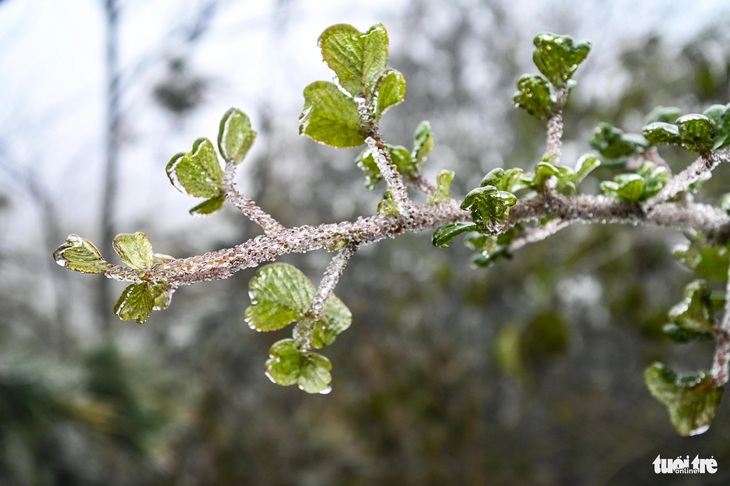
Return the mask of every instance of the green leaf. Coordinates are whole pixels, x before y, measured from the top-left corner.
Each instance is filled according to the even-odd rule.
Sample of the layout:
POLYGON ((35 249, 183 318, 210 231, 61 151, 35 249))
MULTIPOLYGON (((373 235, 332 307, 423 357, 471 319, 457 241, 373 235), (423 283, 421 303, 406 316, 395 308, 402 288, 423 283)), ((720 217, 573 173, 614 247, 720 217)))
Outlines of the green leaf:
POLYGON ((148 282, 142 282, 129 285, 124 290, 114 307, 114 313, 124 321, 133 320, 140 324, 144 322, 148 319, 159 296, 157 291, 153 289, 153 285, 148 282))
POLYGON ((103 258, 101 254, 91 242, 75 234, 70 234, 67 238, 65 243, 57 248, 53 253, 53 257, 56 263, 68 269, 84 273, 99 274, 103 274, 108 270, 109 264, 103 258))
POLYGON ((437 186, 435 191, 428 199, 427 203, 430 205, 434 205, 450 201, 450 188, 454 175, 454 171, 442 170, 437 175, 436 179, 437 181, 437 186))
POLYGON ((383 198, 378 204, 377 209, 377 213, 381 215, 398 215, 398 209, 390 191, 386 190, 384 194, 383 198))
POLYGON ((477 225, 472 222, 450 222, 436 229, 432 237, 432 244, 437 247, 441 248, 445 248, 450 246, 454 237, 465 232, 474 231, 477 229, 477 225))
POLYGON ((386 29, 382 24, 375 24, 365 34, 348 24, 337 24, 326 29, 321 35, 318 42, 324 60, 337 76, 338 83, 353 96, 364 94, 368 97, 373 93, 376 82, 387 65, 389 41, 386 29))
POLYGON ((643 124, 648 125, 657 122, 672 123, 681 116, 681 110, 677 107, 668 107, 660 106, 653 109, 646 117, 643 124))
POLYGON ((163 310, 169 307, 171 300, 172 296, 172 292, 167 284, 163 281, 159 281, 151 284, 150 283, 150 287, 152 294, 154 306, 153 307, 154 310, 163 310))
POLYGON ((166 170, 168 177, 173 185, 182 193, 190 196, 212 198, 219 197, 222 193, 223 173, 213 145, 208 139, 200 138, 194 143, 192 152, 176 154, 167 165, 166 170))
POLYGON ((644 375, 646 386, 652 395, 667 407, 672 425, 679 434, 685 436, 697 435, 705 432, 709 427, 719 405, 723 392, 723 387, 714 385, 710 374, 704 371, 700 371, 692 374, 678 374, 660 363, 655 363, 646 370, 644 375))
POLYGON ((580 184, 585 178, 589 174, 598 167, 599 167, 601 163, 599 159, 593 155, 587 154, 581 157, 577 162, 574 171, 575 176, 574 181, 576 185, 580 184))
POLYGON ((153 250, 152 245, 145 233, 137 232, 132 234, 123 233, 117 235, 114 239, 112 244, 115 251, 126 265, 134 269, 146 269, 152 267, 155 263, 155 254, 153 250))
POLYGON ((265 364, 266 370, 266 374, 271 381, 282 386, 288 386, 296 384, 301 372, 302 361, 297 342, 293 339, 285 339, 277 342, 271 346, 269 353, 270 357, 265 364))
POLYGON ((598 151, 603 159, 610 163, 618 163, 623 162, 630 157, 642 153, 650 147, 650 143, 643 136, 636 134, 628 134, 617 128, 605 123, 599 123, 594 131, 593 136, 590 141, 590 146, 594 149, 598 151))
POLYGON ((586 58, 591 48, 590 42, 576 42, 569 36, 562 36, 549 33, 537 34, 533 42, 536 48, 533 52, 533 61, 540 71, 550 82, 554 86, 558 88, 565 88, 577 68, 586 58))
POLYGON ((526 110, 530 114, 544 120, 549 118, 556 113, 557 109, 555 102, 552 98, 550 88, 548 82, 544 77, 537 75, 524 75, 517 81, 517 91, 514 95, 513 99, 516 106, 526 110))
POLYGON ((256 138, 257 132, 252 129, 249 117, 241 111, 235 108, 230 108, 224 115, 220 123, 218 139, 218 146, 221 155, 226 162, 240 163, 245 157, 256 138))
POLYGON ((643 136, 650 141, 653 145, 670 144, 679 145, 681 138, 679 130, 677 126, 673 124, 662 122, 655 122, 643 127, 643 136))
POLYGON ((208 199, 190 209, 189 212, 192 215, 200 216, 209 215, 219 210, 224 206, 225 202, 225 197, 220 196, 208 199))
MULTIPOLYGON (((411 154, 405 147, 399 146, 385 145, 388 151, 392 161, 397 168, 399 173, 407 178, 414 178, 418 173, 418 168, 411 157, 411 154)), ((356 160, 357 166, 364 172, 365 178, 365 187, 371 191, 382 179, 382 175, 378 166, 374 159, 372 149, 368 148, 361 152, 356 160)))
POLYGON ((712 151, 714 142, 715 133, 715 129, 713 124, 707 116, 698 114, 689 114, 678 118, 675 123, 678 128, 680 136, 680 142, 683 147, 693 152, 703 155, 707 155, 712 151))
POLYGON ((633 202, 638 202, 644 192, 645 184, 644 178, 637 174, 623 174, 614 178, 614 181, 605 181, 601 182, 600 186, 604 193, 612 195, 621 199, 633 202))
POLYGON ((433 148, 435 143, 430 124, 428 121, 421 121, 417 127, 414 134, 414 140, 413 149, 411 153, 411 157, 419 170, 427 159, 429 154, 433 148))
POLYGON ((300 389, 308 393, 328 393, 330 389, 331 377, 330 373, 331 364, 327 358, 317 353, 300 350, 295 340, 291 339, 284 339, 274 344, 269 351, 270 358, 266 361, 266 374, 272 382, 283 386, 298 385, 300 389))
MULTIPOLYGON (((722 113, 719 113, 720 109, 716 107, 717 115, 712 117, 711 118, 715 127, 715 137, 713 146, 713 150, 719 150, 730 146, 730 104, 724 106, 720 105, 714 105, 723 108, 722 113)), ((710 118, 711 112, 709 116, 706 110, 705 114, 710 118)))
POLYGON ((330 295, 324 310, 322 319, 316 322, 314 327, 312 345, 316 348, 320 348, 331 345, 339 334, 351 326, 352 316, 350 309, 335 295, 330 295))
POLYGON ((349 148, 361 145, 365 142, 364 133, 356 102, 341 91, 333 83, 322 81, 316 81, 307 86, 304 91, 305 104, 299 119, 300 123, 299 132, 318 142, 338 148, 349 148))
POLYGON ((474 189, 467 194, 461 204, 462 209, 471 211, 473 220, 477 225, 479 231, 492 231, 494 224, 505 221, 509 213, 509 208, 515 204, 517 200, 513 193, 505 191, 501 191, 492 186, 485 186, 474 189))
POLYGON ((311 304, 315 292, 315 288, 310 281, 302 272, 292 265, 281 263, 274 263, 259 269, 256 275, 249 283, 249 295, 252 303, 245 311, 245 320, 251 328, 260 331, 271 331, 280 329, 302 318, 311 304))
POLYGON ((406 84, 403 74, 396 70, 390 69, 386 69, 378 79, 375 88, 374 113, 375 119, 377 122, 389 108, 403 102, 405 98, 406 84))
POLYGON ((480 184, 481 188, 490 185, 495 187, 499 190, 510 192, 523 188, 523 184, 521 180, 523 176, 523 170, 519 168, 512 168, 506 170, 502 168, 495 168, 485 175, 480 184))
POLYGON ((467 237, 466 242, 466 246, 473 250, 479 251, 479 255, 473 260, 473 264, 479 267, 486 267, 490 266, 502 257, 507 258, 512 258, 509 248, 510 244, 519 232, 518 227, 513 227, 505 233, 497 236, 480 234, 478 235, 467 237))
POLYGON ((687 234, 690 243, 673 249, 673 257, 685 265, 696 273, 700 277, 720 282, 726 282, 728 275, 728 268, 730 264, 730 251, 726 245, 715 245, 708 243, 706 237, 702 233, 687 234))
POLYGON ((679 342, 685 342, 697 340, 706 340, 714 337, 714 311, 711 293, 704 280, 695 280, 686 286, 684 292, 684 299, 670 310, 668 315, 671 322, 662 329, 672 339, 679 342))

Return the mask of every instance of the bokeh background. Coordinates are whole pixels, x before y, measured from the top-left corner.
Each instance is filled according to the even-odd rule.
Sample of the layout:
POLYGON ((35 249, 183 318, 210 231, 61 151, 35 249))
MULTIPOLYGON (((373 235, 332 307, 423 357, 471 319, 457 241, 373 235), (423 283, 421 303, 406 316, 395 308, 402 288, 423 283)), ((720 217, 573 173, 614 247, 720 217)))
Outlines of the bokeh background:
MULTIPOLYGON (((168 160, 201 136, 216 137, 220 117, 232 105, 248 112, 260 136, 240 172, 239 185, 285 225, 329 223, 373 213, 383 188, 368 192, 353 161, 358 152, 323 148, 297 135, 302 88, 312 81, 332 77, 319 57, 316 38, 329 24, 345 22, 362 29, 383 21, 391 36, 391 65, 403 72, 408 83, 406 102, 388 113, 382 127, 387 141, 408 146, 418 121, 430 120, 438 143, 425 167, 428 178, 443 168, 457 172, 452 193, 463 196, 493 167, 532 167, 543 151, 544 126, 512 107, 516 78, 531 71, 532 37, 546 30, 592 41, 593 51, 577 74, 578 85, 566 110, 566 163, 589 151, 587 140, 599 120, 637 132, 645 115, 656 105, 678 106, 687 113, 730 100, 730 7, 725 1, 685 2, 644 1, 408 0, 369 1, 231 0, 1 0, 0 5, 0 453, 0 484, 17 485, 295 485, 670 484, 726 484, 730 479, 730 413, 725 402, 708 433, 682 439, 672 430, 665 409, 644 389, 642 371, 657 359, 680 371, 709 367, 712 351, 709 345, 676 346, 661 336, 661 326, 692 276, 670 257, 682 234, 650 228, 575 226, 488 269, 473 269, 470 252, 459 241, 447 250, 432 248, 429 234, 410 235, 360 250, 351 262, 336 291, 353 311, 353 326, 324 352, 333 362, 333 392, 321 397, 271 384, 262 371, 269 346, 289 333, 256 334, 242 321, 252 269, 230 279, 177 290, 171 307, 142 325, 119 321, 111 310, 123 285, 66 271, 52 262, 51 253, 72 232, 91 239, 109 259, 114 233, 145 231, 159 253, 187 256, 232 245, 258 234, 258 229, 230 208, 210 218, 191 218, 186 212, 195 202, 172 189, 163 171, 168 160), (716 457, 720 472, 700 478, 656 476, 651 463, 657 457, 716 457)), ((286 257, 317 282, 331 255, 316 253, 286 257)), ((721 166, 704 196, 710 202, 726 191, 728 169, 721 166)), ((674 171, 691 160, 682 152, 663 152, 674 171)), ((584 189, 595 192, 598 179, 590 179, 584 189)))

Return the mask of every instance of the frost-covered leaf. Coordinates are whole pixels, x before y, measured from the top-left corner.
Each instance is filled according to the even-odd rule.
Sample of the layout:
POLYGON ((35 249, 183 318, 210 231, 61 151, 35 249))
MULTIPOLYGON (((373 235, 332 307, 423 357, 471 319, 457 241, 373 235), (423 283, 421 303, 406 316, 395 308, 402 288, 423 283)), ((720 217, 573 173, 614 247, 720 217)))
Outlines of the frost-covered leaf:
POLYGON ((331 364, 327 358, 317 353, 300 350, 295 340, 291 339, 284 339, 276 343, 270 348, 269 357, 266 363, 266 374, 272 382, 283 386, 298 385, 300 389, 308 393, 328 393, 330 389, 331 377, 330 373, 331 364))
POLYGON ((365 34, 349 24, 337 24, 326 29, 321 35, 318 42, 324 60, 337 77, 338 83, 353 96, 361 94, 372 94, 377 80, 387 65, 389 41, 386 29, 382 24, 373 25, 365 34))
POLYGON ((646 370, 644 375, 646 386, 652 395, 667 407, 672 424, 679 435, 690 436, 704 433, 709 427, 719 405, 723 392, 723 387, 714 385, 710 374, 704 371, 688 374, 678 374, 660 363, 655 363, 646 370))
POLYGON ((513 192, 524 187, 521 179, 524 173, 522 169, 518 168, 505 169, 501 168, 495 168, 485 175, 480 184, 481 187, 489 186, 493 186, 502 191, 513 192))
POLYGON ((444 170, 440 170, 436 177, 437 183, 435 191, 429 198, 427 202, 430 205, 434 205, 450 201, 450 188, 454 175, 454 171, 444 170))
POLYGON ((420 169, 433 148, 435 143, 430 124, 428 121, 421 121, 417 127, 414 134, 414 142, 411 156, 416 166, 420 169))
POLYGON ((577 185, 581 183, 592 171, 599 167, 601 163, 599 159, 595 156, 590 154, 586 154, 579 158, 574 169, 574 183, 577 185))
POLYGON ((517 92, 513 95, 514 105, 526 110, 530 114, 544 120, 550 118, 557 110, 554 99, 553 100, 548 82, 544 77, 537 75, 524 75, 517 81, 517 92))
POLYGON ((398 209, 397 205, 394 200, 392 194, 389 190, 386 190, 383 197, 379 202, 377 208, 377 213, 385 216, 390 215, 398 215, 398 209))
POLYGON ((330 295, 324 310, 322 319, 316 322, 314 327, 312 344, 316 348, 320 348, 331 345, 335 341, 336 337, 351 325, 352 316, 351 312, 341 299, 334 295, 330 295))
POLYGON ((673 257, 695 272, 699 277, 721 282, 726 282, 728 275, 728 269, 730 262, 730 251, 726 245, 717 245, 708 243, 707 239, 702 233, 686 233, 690 243, 679 246, 673 250, 673 257))
POLYGON ((540 71, 550 82, 554 86, 560 88, 567 87, 567 83, 579 65, 584 61, 591 49, 591 42, 576 42, 569 36, 562 36, 549 33, 537 34, 533 41, 536 48, 533 52, 533 61, 540 71))
POLYGON ((463 233, 477 230, 477 225, 472 222, 450 222, 436 229, 432 237, 432 244, 437 247, 445 248, 451 245, 453 238, 463 233))
POLYGON ((218 139, 218 144, 220 153, 224 160, 228 162, 240 163, 245 157, 256 138, 257 132, 252 129, 249 117, 245 113, 235 108, 230 108, 224 115, 220 123, 218 139))
POLYGON ((119 234, 115 237, 112 244, 115 251, 125 264, 134 269, 144 269, 152 267, 155 262, 155 254, 153 250, 152 245, 146 234, 139 232, 130 234, 128 233, 119 234))
POLYGON ((158 293, 150 282, 143 282, 129 285, 124 290, 114 307, 114 313, 119 316, 122 320, 133 320, 140 324, 146 321, 152 312, 157 300, 159 297, 158 293))
POLYGON ((623 162, 628 158, 646 151, 650 146, 649 140, 638 134, 626 133, 621 130, 606 123, 599 123, 595 129, 592 137, 590 141, 590 146, 599 152, 602 158, 610 164, 617 164, 623 162))
POLYGON ((681 139, 679 130, 677 126, 673 124, 664 122, 655 122, 643 127, 643 136, 654 145, 669 144, 679 145, 681 139))
POLYGON ((620 174, 614 177, 613 181, 603 181, 600 186, 604 193, 628 201, 633 202, 644 201, 651 198, 659 192, 669 180, 670 176, 665 167, 655 165, 649 162, 645 162, 633 173, 628 173, 620 174))
POLYGON ((163 310, 169 307, 172 297, 172 291, 167 284, 163 281, 160 281, 150 284, 153 298, 153 310, 163 310))
POLYGON ((96 274, 104 274, 108 268, 109 264, 103 258, 101 254, 91 242, 75 234, 72 234, 67 237, 66 242, 54 251, 53 256, 56 263, 64 267, 78 272, 96 274))
POLYGON ((222 195, 223 173, 212 142, 205 138, 200 138, 194 143, 192 152, 180 153, 174 156, 167 165, 166 170, 168 177, 173 185, 182 193, 190 196, 212 198, 222 195))
POLYGON ((192 215, 199 216, 203 216, 211 214, 219 210, 224 206, 225 202, 225 197, 221 196, 208 199, 190 209, 189 212, 192 215))
POLYGON ((332 83, 323 81, 316 81, 307 86, 304 91, 305 104, 299 119, 300 123, 299 132, 318 142, 338 148, 349 148, 361 145, 365 142, 363 127, 355 100, 339 90, 337 86, 332 83))
POLYGON ((390 69, 386 69, 378 79, 375 89, 374 115, 377 122, 389 108, 403 102, 405 98, 406 84, 403 74, 396 70, 390 69))
POLYGON ((467 194, 461 204, 461 208, 471 212, 473 220, 480 231, 490 231, 494 224, 505 220, 509 213, 509 208, 515 204, 517 200, 513 193, 505 191, 501 191, 493 186, 485 186, 474 189, 467 194))
POLYGON ((261 268, 249 283, 249 294, 252 304, 245 310, 245 319, 249 326, 258 331, 271 331, 280 329, 302 318, 311 304, 315 292, 315 288, 310 281, 302 272, 292 265, 281 263, 274 263, 261 268))
POLYGON ((671 322, 663 327, 663 331, 675 341, 682 342, 711 339, 714 335, 714 311, 711 293, 704 280, 695 280, 685 287, 683 300, 669 310, 668 316, 671 322))
POLYGON ((693 152, 703 155, 708 155, 713 148, 715 133, 715 128, 713 124, 707 116, 699 114, 689 114, 678 118, 675 123, 678 128, 680 136, 680 142, 683 147, 693 152))

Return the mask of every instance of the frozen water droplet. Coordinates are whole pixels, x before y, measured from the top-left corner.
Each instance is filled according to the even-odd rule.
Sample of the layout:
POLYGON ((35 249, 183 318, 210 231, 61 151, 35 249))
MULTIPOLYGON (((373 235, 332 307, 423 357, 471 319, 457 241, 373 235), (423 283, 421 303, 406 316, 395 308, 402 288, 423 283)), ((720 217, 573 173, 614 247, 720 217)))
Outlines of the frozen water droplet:
POLYGON ((693 436, 702 434, 708 430, 710 426, 708 424, 696 428, 689 432, 688 436, 693 436))

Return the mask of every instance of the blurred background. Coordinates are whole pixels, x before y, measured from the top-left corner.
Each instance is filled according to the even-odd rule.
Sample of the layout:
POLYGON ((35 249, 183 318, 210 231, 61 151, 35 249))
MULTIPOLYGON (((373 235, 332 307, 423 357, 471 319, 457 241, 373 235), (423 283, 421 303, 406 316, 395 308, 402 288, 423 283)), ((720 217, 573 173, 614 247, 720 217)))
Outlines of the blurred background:
MULTIPOLYGON (((697 484, 697 477, 656 477, 651 463, 655 457, 716 457, 720 472, 700 478, 703 484, 726 484, 730 479, 730 414, 725 402, 708 433, 681 439, 672 429, 665 409, 644 390, 642 372, 657 359, 680 371, 709 367, 713 350, 708 344, 674 345, 661 336, 661 326, 692 275, 670 257, 682 234, 652 228, 575 226, 488 269, 473 269, 470 252, 458 241, 447 251, 430 246, 430 234, 410 235, 360 250, 350 263, 336 291, 353 312, 353 326, 323 353, 333 362, 333 391, 324 397, 270 384, 263 372, 269 346, 291 332, 255 333, 242 321, 252 269, 230 279, 178 289, 170 308, 141 325, 118 320, 112 309, 122 284, 62 270, 50 256, 70 232, 90 238, 109 259, 115 233, 145 231, 159 252, 181 257, 233 245, 260 232, 230 207, 210 218, 191 218, 186 211, 196 203, 171 188, 163 170, 173 153, 189 150, 197 137, 216 138, 220 116, 233 105, 247 112, 260 136, 239 173, 240 188, 286 225, 317 224, 373 214, 383 188, 368 192, 353 161, 358 152, 327 149, 297 135, 302 88, 312 81, 332 77, 319 57, 316 38, 331 23, 350 23, 362 30, 382 21, 390 33, 391 66, 403 72, 408 83, 406 102, 389 113, 381 126, 387 142, 409 146, 418 121, 430 120, 438 144, 424 168, 429 179, 441 168, 457 172, 452 193, 460 198, 493 167, 532 167, 544 150, 544 125, 512 107, 517 77, 537 71, 531 64, 533 35, 545 30, 594 42, 566 111, 566 164, 590 150, 587 141, 598 120, 639 132, 643 117, 656 105, 678 106, 686 113, 730 101, 730 7, 724 0, 686 3, 653 1, 403 0, 338 1, 264 0, 73 0, 0 0, 0 437, 0 484, 223 485, 668 484, 697 484)), ((317 283, 331 255, 316 253, 286 257, 317 283)), ((712 202, 724 191, 729 169, 721 166, 703 197, 712 202)), ((692 159, 680 152, 663 152, 675 172, 692 159)), ((584 190, 597 191, 596 178, 584 190)))

